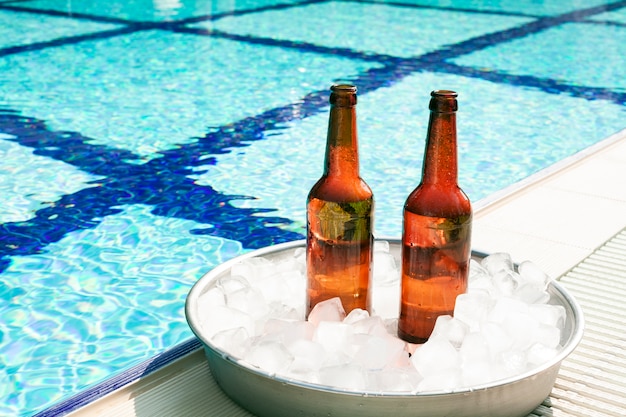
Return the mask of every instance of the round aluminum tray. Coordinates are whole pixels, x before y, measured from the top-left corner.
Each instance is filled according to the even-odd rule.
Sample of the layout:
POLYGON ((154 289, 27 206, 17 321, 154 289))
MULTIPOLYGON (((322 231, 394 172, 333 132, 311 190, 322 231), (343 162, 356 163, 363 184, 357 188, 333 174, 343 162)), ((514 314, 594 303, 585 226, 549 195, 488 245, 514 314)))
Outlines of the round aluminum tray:
MULTIPOLYGON (((409 395, 394 393, 355 392, 279 377, 247 364, 212 345, 200 326, 197 302, 199 296, 214 286, 217 279, 229 273, 231 267, 242 259, 260 256, 272 259, 290 254, 294 249, 305 246, 305 241, 294 241, 253 251, 224 263, 207 273, 193 286, 186 300, 185 313, 189 326, 202 343, 213 376, 224 392, 239 405, 260 417, 330 416, 337 417, 380 417, 386 415, 397 417, 437 417, 441 416, 468 417, 508 417, 525 416, 542 403, 550 393, 555 382, 562 360, 572 352, 582 338, 584 323, 581 308, 560 284, 552 282, 548 289, 551 296, 550 303, 561 305, 566 309, 566 323, 561 339, 563 348, 555 358, 534 370, 512 378, 453 392, 432 392, 409 395)), ((401 245, 398 240, 384 239, 390 243, 390 250, 399 262, 401 245)))

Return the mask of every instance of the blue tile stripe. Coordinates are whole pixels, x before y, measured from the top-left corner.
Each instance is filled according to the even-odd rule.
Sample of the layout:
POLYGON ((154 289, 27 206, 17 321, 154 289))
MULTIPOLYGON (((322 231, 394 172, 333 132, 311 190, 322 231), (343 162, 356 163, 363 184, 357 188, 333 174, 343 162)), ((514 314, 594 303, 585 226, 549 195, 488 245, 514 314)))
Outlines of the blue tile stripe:
POLYGON ((35 217, 27 221, 0 224, 0 272, 8 266, 7 258, 16 255, 28 255, 38 253, 48 244, 58 241, 71 232, 97 226, 101 217, 121 212, 119 205, 143 204, 153 206, 153 214, 181 218, 214 226, 210 228, 191 231, 197 234, 206 234, 239 241, 247 248, 258 248, 281 242, 301 239, 302 235, 271 225, 292 223, 289 219, 260 215, 272 209, 255 209, 235 208, 229 204, 231 200, 251 197, 224 195, 207 186, 196 185, 187 175, 198 174, 187 167, 208 164, 206 159, 199 162, 200 155, 223 153, 225 148, 240 147, 250 140, 257 140, 262 137, 255 119, 245 120, 237 126, 220 129, 195 143, 175 150, 164 152, 164 157, 156 158, 145 164, 137 165, 124 161, 139 159, 135 154, 101 145, 93 145, 78 133, 48 131, 43 121, 0 110, 0 131, 14 137, 9 140, 34 149, 35 154, 58 160, 75 166, 86 172, 107 177, 95 186, 64 196, 52 206, 37 211, 35 217))
POLYGON ((510 11, 490 10, 486 9, 484 10, 480 10, 469 8, 449 6, 443 6, 419 4, 411 4, 406 2, 392 1, 364 0, 337 0, 337 1, 358 3, 367 4, 382 4, 397 7, 401 7, 419 9, 425 9, 445 11, 450 11, 467 13, 486 14, 505 16, 529 17, 532 18, 540 18, 541 16, 533 14, 514 12, 510 11))

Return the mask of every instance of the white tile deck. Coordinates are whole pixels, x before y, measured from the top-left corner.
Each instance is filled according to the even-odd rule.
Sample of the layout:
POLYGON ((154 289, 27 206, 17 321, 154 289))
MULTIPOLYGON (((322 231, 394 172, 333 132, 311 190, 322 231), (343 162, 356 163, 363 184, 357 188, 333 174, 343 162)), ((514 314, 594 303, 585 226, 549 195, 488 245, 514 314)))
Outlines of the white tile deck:
POLYGON ((522 184, 518 184, 503 192, 499 199, 477 202, 473 234, 473 248, 486 253, 510 252, 516 262, 531 260, 556 279, 577 264, 594 250, 626 226, 626 130, 607 139, 601 143, 530 178, 522 184))

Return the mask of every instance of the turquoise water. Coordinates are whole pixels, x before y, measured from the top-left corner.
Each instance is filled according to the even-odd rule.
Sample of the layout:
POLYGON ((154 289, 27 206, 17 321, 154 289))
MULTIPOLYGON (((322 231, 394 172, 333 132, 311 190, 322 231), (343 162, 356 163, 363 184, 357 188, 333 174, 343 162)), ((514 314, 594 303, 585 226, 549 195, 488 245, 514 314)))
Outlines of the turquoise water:
POLYGON ((304 198, 322 170, 328 108, 328 87, 336 81, 354 82, 359 88, 358 120, 362 175, 374 191, 377 202, 375 230, 378 235, 400 236, 403 200, 420 181, 429 92, 435 88, 459 91, 459 149, 461 185, 475 203, 626 128, 625 1, 408 1, 191 1, 187 0, 85 1, 0 1, 0 237, 0 415, 31 416, 192 337, 184 318, 184 300, 193 282, 217 264, 252 249, 304 237, 304 198))

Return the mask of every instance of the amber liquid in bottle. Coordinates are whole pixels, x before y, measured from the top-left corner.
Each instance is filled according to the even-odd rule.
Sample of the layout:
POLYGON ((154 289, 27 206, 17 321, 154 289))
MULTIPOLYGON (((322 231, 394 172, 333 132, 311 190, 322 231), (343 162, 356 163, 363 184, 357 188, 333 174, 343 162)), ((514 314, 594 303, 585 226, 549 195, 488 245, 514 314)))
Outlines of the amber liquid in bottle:
POLYGON ((424 161, 422 182, 408 197, 404 207, 402 246, 401 308, 398 326, 398 336, 411 343, 424 343, 430 336, 437 318, 441 315, 452 315, 456 297, 466 291, 469 268, 472 214, 470 201, 457 184, 456 121, 457 100, 455 92, 444 90, 431 92, 429 124, 424 161))
POLYGON ((371 265, 373 253, 373 236, 372 232, 374 204, 372 191, 359 175, 356 121, 356 87, 349 85, 334 85, 331 89, 330 104, 331 104, 323 175, 311 189, 307 199, 307 243, 306 252, 307 272, 306 317, 317 303, 339 296, 346 313, 358 308, 370 311, 371 303, 370 283, 371 279, 371 265))

